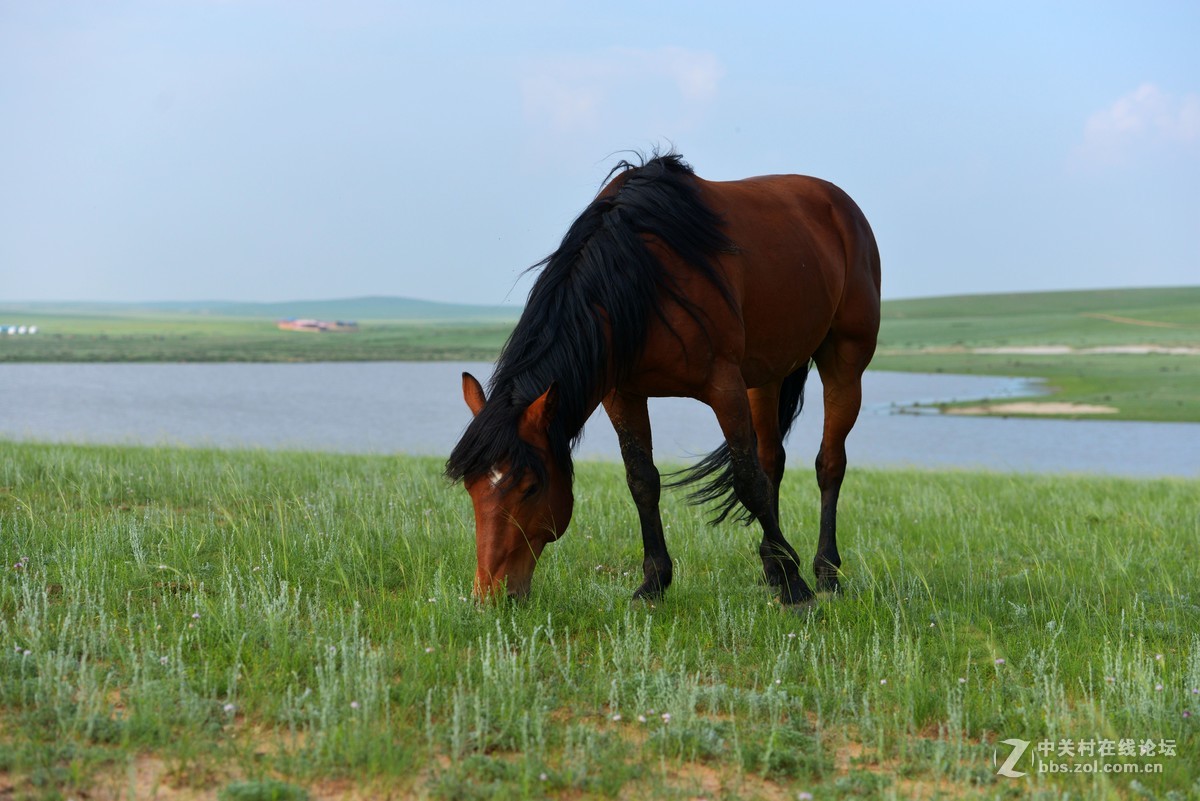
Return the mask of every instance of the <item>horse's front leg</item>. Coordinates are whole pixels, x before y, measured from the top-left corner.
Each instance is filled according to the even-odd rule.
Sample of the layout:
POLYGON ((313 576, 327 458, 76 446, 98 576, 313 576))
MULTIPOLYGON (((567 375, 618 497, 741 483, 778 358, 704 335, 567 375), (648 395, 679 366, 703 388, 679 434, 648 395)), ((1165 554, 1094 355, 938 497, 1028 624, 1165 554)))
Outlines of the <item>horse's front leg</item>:
POLYGON ((638 512, 644 548, 644 582, 634 593, 634 597, 652 599, 660 597, 672 581, 673 567, 665 541, 659 508, 661 488, 659 473, 653 462, 651 432, 646 397, 629 395, 615 390, 604 399, 604 406, 616 432, 626 470, 627 483, 638 512))

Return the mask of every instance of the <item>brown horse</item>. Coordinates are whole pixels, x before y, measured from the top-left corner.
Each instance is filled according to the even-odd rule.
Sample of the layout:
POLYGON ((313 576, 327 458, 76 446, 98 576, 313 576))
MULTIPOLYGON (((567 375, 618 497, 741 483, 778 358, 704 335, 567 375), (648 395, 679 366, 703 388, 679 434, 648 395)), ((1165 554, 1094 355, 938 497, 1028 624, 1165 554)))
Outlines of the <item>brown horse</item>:
POLYGON ((653 461, 647 397, 695 397, 713 408, 726 443, 685 474, 682 482, 702 482, 694 500, 724 499, 718 520, 735 511, 762 526, 760 553, 768 582, 779 587, 784 604, 802 603, 814 596, 799 573, 801 561, 780 530, 779 489, 784 469, 783 439, 799 412, 809 365, 815 361, 824 387, 825 426, 815 468, 821 493, 821 520, 814 569, 819 590, 836 590, 841 562, 836 545, 836 507, 846 467, 845 440, 860 411, 862 374, 874 352, 880 316, 880 260, 872 231, 858 206, 838 187, 815 178, 783 174, 719 183, 699 179, 677 154, 667 154, 635 166, 622 161, 610 182, 571 226, 559 248, 544 261, 524 311, 496 365, 487 396, 477 380, 464 372, 462 393, 474 416, 447 462, 446 475, 464 482, 475 509, 477 558, 476 595, 526 595, 539 554, 567 530, 573 508, 571 451, 588 417, 601 402, 616 430, 642 532, 644 580, 634 597, 658 597, 673 580, 659 509, 661 479, 653 461))

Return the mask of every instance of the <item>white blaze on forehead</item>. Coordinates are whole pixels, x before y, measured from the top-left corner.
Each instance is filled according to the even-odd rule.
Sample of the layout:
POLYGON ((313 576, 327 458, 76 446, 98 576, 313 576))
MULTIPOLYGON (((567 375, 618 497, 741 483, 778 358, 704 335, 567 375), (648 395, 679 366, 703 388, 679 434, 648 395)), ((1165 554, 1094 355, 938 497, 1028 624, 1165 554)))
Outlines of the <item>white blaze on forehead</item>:
POLYGON ((490 480, 493 487, 498 487, 504 479, 505 475, 498 467, 494 467, 491 471, 489 475, 490 480))

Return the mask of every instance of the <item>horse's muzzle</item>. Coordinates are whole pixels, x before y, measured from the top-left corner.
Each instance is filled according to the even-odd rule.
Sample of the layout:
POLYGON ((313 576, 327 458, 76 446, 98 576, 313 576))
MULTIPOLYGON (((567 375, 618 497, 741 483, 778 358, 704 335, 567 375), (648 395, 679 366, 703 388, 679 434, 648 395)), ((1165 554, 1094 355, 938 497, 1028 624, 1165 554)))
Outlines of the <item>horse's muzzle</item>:
POLYGON ((531 587, 533 571, 531 569, 526 572, 506 572, 498 578, 487 572, 482 570, 477 571, 474 584, 474 593, 477 598, 484 601, 503 598, 523 599, 528 595, 531 587))

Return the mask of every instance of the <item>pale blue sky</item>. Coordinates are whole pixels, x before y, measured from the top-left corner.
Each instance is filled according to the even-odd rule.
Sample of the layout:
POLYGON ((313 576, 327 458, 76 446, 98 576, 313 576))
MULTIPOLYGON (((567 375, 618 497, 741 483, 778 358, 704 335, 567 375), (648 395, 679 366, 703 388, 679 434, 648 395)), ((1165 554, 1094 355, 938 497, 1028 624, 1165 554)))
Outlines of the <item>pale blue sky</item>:
POLYGON ((1200 3, 644 3, 124 2, 0 2, 0 300, 280 300, 386 294, 475 303, 521 302, 529 286, 520 271, 550 252, 623 150, 673 143, 705 178, 725 179, 772 172, 808 173, 834 181, 855 196, 875 228, 883 256, 885 296, 1200 283, 1200 3))

